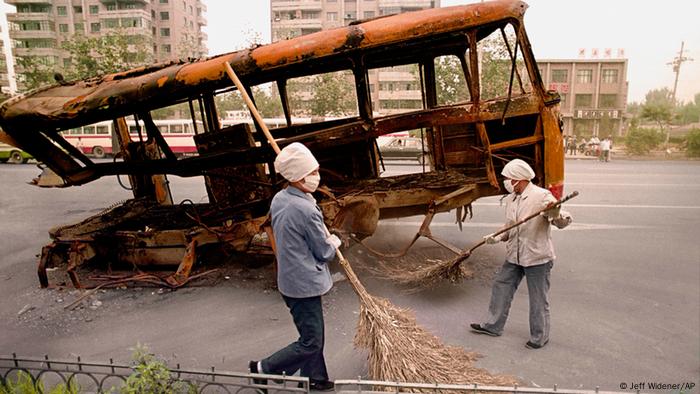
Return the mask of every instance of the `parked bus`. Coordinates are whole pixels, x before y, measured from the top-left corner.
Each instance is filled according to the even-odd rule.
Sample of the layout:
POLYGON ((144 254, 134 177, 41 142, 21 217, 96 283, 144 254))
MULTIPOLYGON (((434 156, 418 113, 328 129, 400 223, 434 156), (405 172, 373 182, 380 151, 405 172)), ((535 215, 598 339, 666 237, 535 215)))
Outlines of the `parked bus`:
POLYGON ((43 249, 39 269, 42 286, 48 285, 45 273, 48 266, 78 267, 88 261, 146 265, 177 265, 205 253, 209 262, 239 252, 260 253, 271 198, 285 184, 274 169, 274 152, 257 124, 222 125, 214 97, 236 91, 225 66, 233 68, 248 92, 259 92, 262 86, 276 85, 270 90, 283 109, 285 123, 269 130, 279 146, 302 141, 318 158, 325 188, 315 194, 328 225, 348 240, 369 237, 375 232, 379 219, 425 214, 424 229, 436 213, 461 208, 482 197, 503 194, 500 172, 505 163, 517 157, 528 162, 537 174, 534 182, 561 197, 563 191, 564 152, 557 111, 560 95, 544 88, 524 25, 525 3, 513 0, 500 0, 386 16, 209 58, 155 65, 83 81, 64 82, 3 103, 0 107, 0 125, 24 149, 46 164, 46 169, 33 182, 41 187, 79 186, 105 176, 128 175, 135 198, 84 221, 51 231, 52 243, 43 249), (295 122, 307 109, 294 105, 289 87, 309 86, 309 81, 319 78, 352 80, 345 97, 353 102, 352 110, 333 120, 312 117, 308 123, 295 122), (382 177, 378 136, 416 130, 425 141, 426 160, 419 173, 382 177), (152 117, 151 111, 182 103, 189 105, 191 119, 202 119, 202 130, 193 137, 197 155, 179 158, 152 117), (96 163, 65 139, 60 132, 105 121, 115 123, 114 135, 124 161, 96 163), (414 73, 420 80, 418 102, 392 107, 392 114, 382 114, 376 103, 388 92, 370 88, 369 73, 372 69, 388 79, 398 71, 414 73), (168 184, 160 174, 173 174, 186 177, 204 176, 209 202, 184 206, 169 199, 168 184), (135 115, 144 122, 142 139, 133 139, 123 118, 135 115), (445 64, 454 66, 445 79, 445 64), (445 90, 445 81, 454 84, 445 90))
MULTIPOLYGON (((85 154, 89 154, 97 158, 101 158, 114 153, 114 148, 118 146, 114 137, 114 121, 103 121, 98 123, 72 128, 61 132, 61 136, 68 142, 85 154)), ((189 119, 176 119, 172 120, 153 120, 173 153, 180 155, 195 154, 196 150, 193 138, 195 134, 193 121, 189 119)), ((135 120, 127 119, 130 138, 134 140, 139 140, 139 129, 135 120)), ((146 136, 145 127, 143 122, 139 122, 142 137, 146 136)), ((202 121, 196 121, 197 127, 203 131, 203 125, 202 121)))

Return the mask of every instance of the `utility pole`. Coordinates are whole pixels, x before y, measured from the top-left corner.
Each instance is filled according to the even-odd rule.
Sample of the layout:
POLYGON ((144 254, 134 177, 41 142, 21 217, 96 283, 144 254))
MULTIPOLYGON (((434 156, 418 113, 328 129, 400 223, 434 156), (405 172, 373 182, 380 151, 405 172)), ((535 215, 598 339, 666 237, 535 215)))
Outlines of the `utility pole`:
POLYGON ((693 61, 693 59, 688 57, 684 56, 684 42, 682 41, 680 50, 677 57, 674 58, 672 62, 666 64, 673 66, 673 70, 675 74, 675 80, 673 89, 672 94, 672 100, 675 106, 676 100, 676 95, 677 87, 680 71, 681 64, 687 61, 693 61))

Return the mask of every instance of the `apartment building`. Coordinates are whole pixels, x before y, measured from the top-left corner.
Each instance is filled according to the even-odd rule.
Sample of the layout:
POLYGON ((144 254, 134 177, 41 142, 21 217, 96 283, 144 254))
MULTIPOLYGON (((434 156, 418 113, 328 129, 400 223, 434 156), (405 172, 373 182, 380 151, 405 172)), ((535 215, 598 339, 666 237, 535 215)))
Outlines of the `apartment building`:
MULTIPOLYGON (((7 94, 10 90, 10 85, 8 73, 8 67, 4 44, 4 40, 0 36, 0 91, 7 94)), ((0 31, 1 34, 1 28, 0 31)))
POLYGON ((627 59, 610 59, 538 60, 541 75, 547 88, 558 91, 561 96, 561 112, 563 116, 565 135, 573 135, 589 137, 594 135, 602 137, 610 135, 620 136, 624 133, 626 108, 628 93, 627 68, 627 59))
MULTIPOLYGON (((5 0, 6 3, 16 6, 16 12, 7 14, 8 25, 14 59, 25 57, 40 57, 46 64, 55 65, 58 70, 70 66, 70 59, 67 52, 61 49, 63 41, 70 40, 75 34, 92 35, 101 35, 119 29, 135 40, 147 40, 152 46, 154 61, 165 61, 180 58, 207 56, 207 35, 201 30, 207 23, 204 15, 206 7, 201 0, 5 0)), ((25 71, 20 68, 15 70, 18 75, 25 71)))
MULTIPOLYGON (((273 42, 346 25, 359 20, 370 19, 381 16, 439 7, 441 0, 270 0, 271 12, 271 37, 273 42)), ((373 111, 384 114, 394 113, 423 108, 417 68, 405 66, 373 70, 369 74, 370 89, 373 111)), ((301 91, 301 100, 311 100, 311 94, 307 91, 301 91)))

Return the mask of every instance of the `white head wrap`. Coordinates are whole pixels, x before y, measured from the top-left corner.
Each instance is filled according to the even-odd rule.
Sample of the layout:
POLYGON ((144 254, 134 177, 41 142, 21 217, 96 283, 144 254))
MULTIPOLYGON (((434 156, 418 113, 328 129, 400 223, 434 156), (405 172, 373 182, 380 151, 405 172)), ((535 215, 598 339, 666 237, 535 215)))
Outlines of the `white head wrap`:
POLYGON ((524 161, 520 159, 514 159, 506 164, 503 169, 501 173, 504 177, 514 180, 530 180, 534 178, 535 174, 532 168, 524 161))
POLYGON ((290 182, 296 182, 302 179, 318 168, 319 164, 309 149, 301 143, 295 142, 283 148, 277 156, 274 163, 276 169, 284 178, 290 182))

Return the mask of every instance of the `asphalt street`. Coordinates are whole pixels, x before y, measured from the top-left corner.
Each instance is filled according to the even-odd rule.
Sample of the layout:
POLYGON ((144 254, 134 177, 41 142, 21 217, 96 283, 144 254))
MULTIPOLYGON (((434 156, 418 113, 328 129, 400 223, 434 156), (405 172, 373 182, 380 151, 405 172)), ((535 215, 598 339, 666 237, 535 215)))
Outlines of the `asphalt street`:
MULTIPOLYGON (((700 382, 700 161, 645 161, 617 160, 606 164, 591 160, 566 160, 566 193, 577 189, 581 195, 566 205, 575 220, 569 228, 553 231, 557 259, 552 273, 551 304, 551 341, 544 349, 530 350, 523 347, 528 338, 527 288, 523 283, 515 298, 504 334, 497 338, 471 334, 467 326, 484 318, 490 295, 491 279, 504 258, 504 245, 485 246, 476 250, 467 263, 477 273, 473 280, 412 294, 360 268, 361 279, 371 293, 413 310, 419 323, 447 343, 483 354, 476 366, 519 377, 527 386, 619 390, 622 384, 700 382)), ((40 171, 33 165, 0 165, 1 196, 0 201, 0 353, 65 358, 81 355, 84 360, 129 362, 130 348, 143 342, 170 362, 197 369, 246 370, 248 360, 263 357, 297 338, 292 323, 279 294, 267 287, 254 285, 266 269, 247 271, 245 278, 233 277, 213 287, 194 286, 171 292, 152 288, 109 290, 99 293, 100 305, 77 312, 63 311, 63 306, 78 296, 69 290, 39 290, 36 274, 37 255, 49 241, 48 230, 54 226, 78 221, 130 196, 112 176, 84 186, 64 189, 41 189, 25 184, 40 171)), ((358 310, 358 301, 347 282, 339 282, 325 298, 326 330, 326 358, 332 379, 351 379, 366 374, 366 353, 352 346, 358 310)), ((432 228, 434 234, 464 248, 503 224, 503 208, 495 196, 474 203, 474 216, 459 231, 452 212, 436 216, 432 228)), ((378 249, 395 250, 407 243, 420 225, 422 216, 383 221, 369 242, 378 249)), ((175 201, 206 199, 201 179, 170 178, 175 201)), ((420 240, 414 251, 416 257, 450 256, 427 240, 420 240)), ((377 261, 357 247, 346 253, 361 268, 377 261)), ((387 174, 419 170, 418 165, 388 165, 387 174)))

